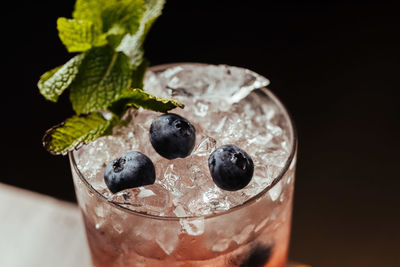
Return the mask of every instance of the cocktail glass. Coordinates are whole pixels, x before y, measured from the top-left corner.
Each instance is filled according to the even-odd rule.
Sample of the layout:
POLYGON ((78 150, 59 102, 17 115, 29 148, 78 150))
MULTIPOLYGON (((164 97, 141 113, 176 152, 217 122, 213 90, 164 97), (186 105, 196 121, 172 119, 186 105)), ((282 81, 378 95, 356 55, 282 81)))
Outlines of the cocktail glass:
MULTIPOLYGON (((271 182, 257 194, 244 202, 226 210, 205 215, 185 216, 165 216, 149 214, 145 212, 133 210, 125 205, 118 204, 97 191, 80 170, 78 166, 76 152, 69 153, 73 179, 79 205, 82 213, 93 265, 97 267, 132 266, 158 266, 162 267, 193 266, 247 266, 284 267, 287 261, 293 196, 297 141, 294 126, 286 109, 276 97, 266 88, 259 88, 254 91, 259 103, 268 103, 276 107, 280 114, 282 134, 286 135, 286 139, 288 150, 287 156, 282 158, 279 169, 273 175, 271 182)), ((155 66, 148 70, 153 73, 162 73, 178 66, 188 65, 201 68, 208 65, 187 63, 155 66)), ((253 108, 258 108, 256 103, 253 108)))

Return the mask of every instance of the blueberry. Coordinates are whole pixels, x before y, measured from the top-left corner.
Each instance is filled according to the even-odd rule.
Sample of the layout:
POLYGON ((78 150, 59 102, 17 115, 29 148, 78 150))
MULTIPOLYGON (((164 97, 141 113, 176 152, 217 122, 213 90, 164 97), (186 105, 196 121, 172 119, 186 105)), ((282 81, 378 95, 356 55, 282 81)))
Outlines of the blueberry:
POLYGON ((108 163, 105 169, 104 175, 104 179, 107 186, 112 193, 116 193, 122 190, 141 186, 153 184, 155 181, 155 169, 153 164, 151 160, 145 155, 139 152, 133 151, 123 155, 123 156, 108 163))
POLYGON ((183 158, 187 157, 193 149, 195 143, 196 131, 194 126, 186 119, 176 114, 169 113, 171 114, 165 114, 158 117, 152 122, 150 129, 150 141, 154 149, 162 156, 168 159, 183 158))
POLYGON ((235 145, 223 145, 215 150, 210 156, 208 160, 209 169, 213 180, 217 186, 224 190, 233 191, 241 189, 245 187, 250 181, 253 175, 254 169, 254 165, 252 160, 250 156, 242 149, 235 145))

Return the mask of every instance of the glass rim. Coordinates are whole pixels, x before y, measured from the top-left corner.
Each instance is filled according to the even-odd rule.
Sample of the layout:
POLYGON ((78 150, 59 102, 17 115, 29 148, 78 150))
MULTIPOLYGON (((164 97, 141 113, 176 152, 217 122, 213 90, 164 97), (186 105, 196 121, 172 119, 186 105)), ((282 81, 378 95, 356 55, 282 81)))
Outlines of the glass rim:
MULTIPOLYGON (((290 150, 289 156, 286 160, 284 167, 280 171, 278 175, 273 179, 272 183, 265 188, 256 195, 250 198, 241 204, 228 209, 228 210, 221 211, 204 215, 187 216, 183 217, 173 216, 164 216, 154 215, 132 210, 122 206, 115 202, 111 201, 95 189, 92 186, 85 178, 77 166, 73 151, 69 151, 68 154, 71 165, 80 179, 92 193, 108 204, 116 208, 133 215, 138 216, 146 217, 151 219, 173 221, 178 221, 182 219, 191 220, 212 218, 222 216, 244 208, 248 206, 262 197, 272 189, 276 184, 280 182, 289 169, 296 155, 297 149, 297 131, 294 123, 292 117, 285 106, 268 88, 262 86, 261 90, 275 103, 285 116, 291 128, 291 133, 290 137, 293 141, 290 150)), ((173 63, 156 65, 148 68, 148 71, 156 72, 165 69, 176 66, 189 65, 207 66, 208 65, 218 65, 216 64, 212 64, 192 62, 183 62, 181 63, 173 63)), ((247 68, 237 67, 239 68, 248 70, 247 68)), ((222 65, 231 66, 225 64, 217 64, 222 65)))

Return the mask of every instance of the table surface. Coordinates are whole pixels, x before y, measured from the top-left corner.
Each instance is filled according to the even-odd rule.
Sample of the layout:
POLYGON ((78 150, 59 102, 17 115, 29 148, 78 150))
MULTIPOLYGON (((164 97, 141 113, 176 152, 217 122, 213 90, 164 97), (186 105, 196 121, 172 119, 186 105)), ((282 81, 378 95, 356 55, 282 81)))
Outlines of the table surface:
MULTIPOLYGON (((0 266, 11 267, 69 267, 73 266, 82 267, 87 267, 91 266, 90 258, 85 236, 81 215, 77 206, 73 204, 21 189, 3 184, 0 185, 0 266)), ((287 267, 308 267, 306 265, 291 263, 287 267)))

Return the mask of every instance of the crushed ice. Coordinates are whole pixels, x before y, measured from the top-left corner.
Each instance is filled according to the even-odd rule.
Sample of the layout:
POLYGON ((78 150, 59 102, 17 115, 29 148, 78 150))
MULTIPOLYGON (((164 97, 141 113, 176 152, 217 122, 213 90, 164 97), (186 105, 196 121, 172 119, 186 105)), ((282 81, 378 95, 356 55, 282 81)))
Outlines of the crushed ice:
MULTIPOLYGON (((191 155, 183 159, 167 160, 156 153, 150 144, 148 133, 151 122, 161 114, 141 109, 131 113, 132 119, 128 126, 115 129, 113 136, 103 137, 75 152, 78 167, 95 189, 112 201, 131 209, 156 215, 184 217, 209 214, 225 210, 242 203, 258 193, 271 184, 284 165, 289 153, 289 145, 287 123, 274 102, 258 90, 268 85, 269 81, 256 73, 240 68, 223 65, 191 65, 173 67, 163 71, 146 72, 145 90, 158 96, 173 97, 185 104, 185 109, 176 109, 172 111, 185 117, 193 123, 196 128, 196 145, 191 155), (208 157, 215 148, 224 144, 236 144, 248 152, 255 164, 254 176, 250 184, 245 188, 236 192, 224 191, 215 186, 209 173, 208 164, 208 157), (140 151, 151 158, 156 169, 156 184, 148 186, 125 190, 114 195, 104 186, 103 173, 106 163, 132 150, 140 151)), ((204 230, 201 221, 193 221, 181 220, 181 226, 188 234, 195 235, 199 234, 204 230)), ((167 254, 173 250, 174 240, 165 245, 167 237, 161 236, 157 242, 167 254)), ((268 192, 273 201, 279 199, 283 184, 279 183, 268 192)), ((213 251, 222 251, 229 246, 228 242, 214 245, 213 251)), ((239 243, 247 235, 247 231, 235 240, 239 243)))

